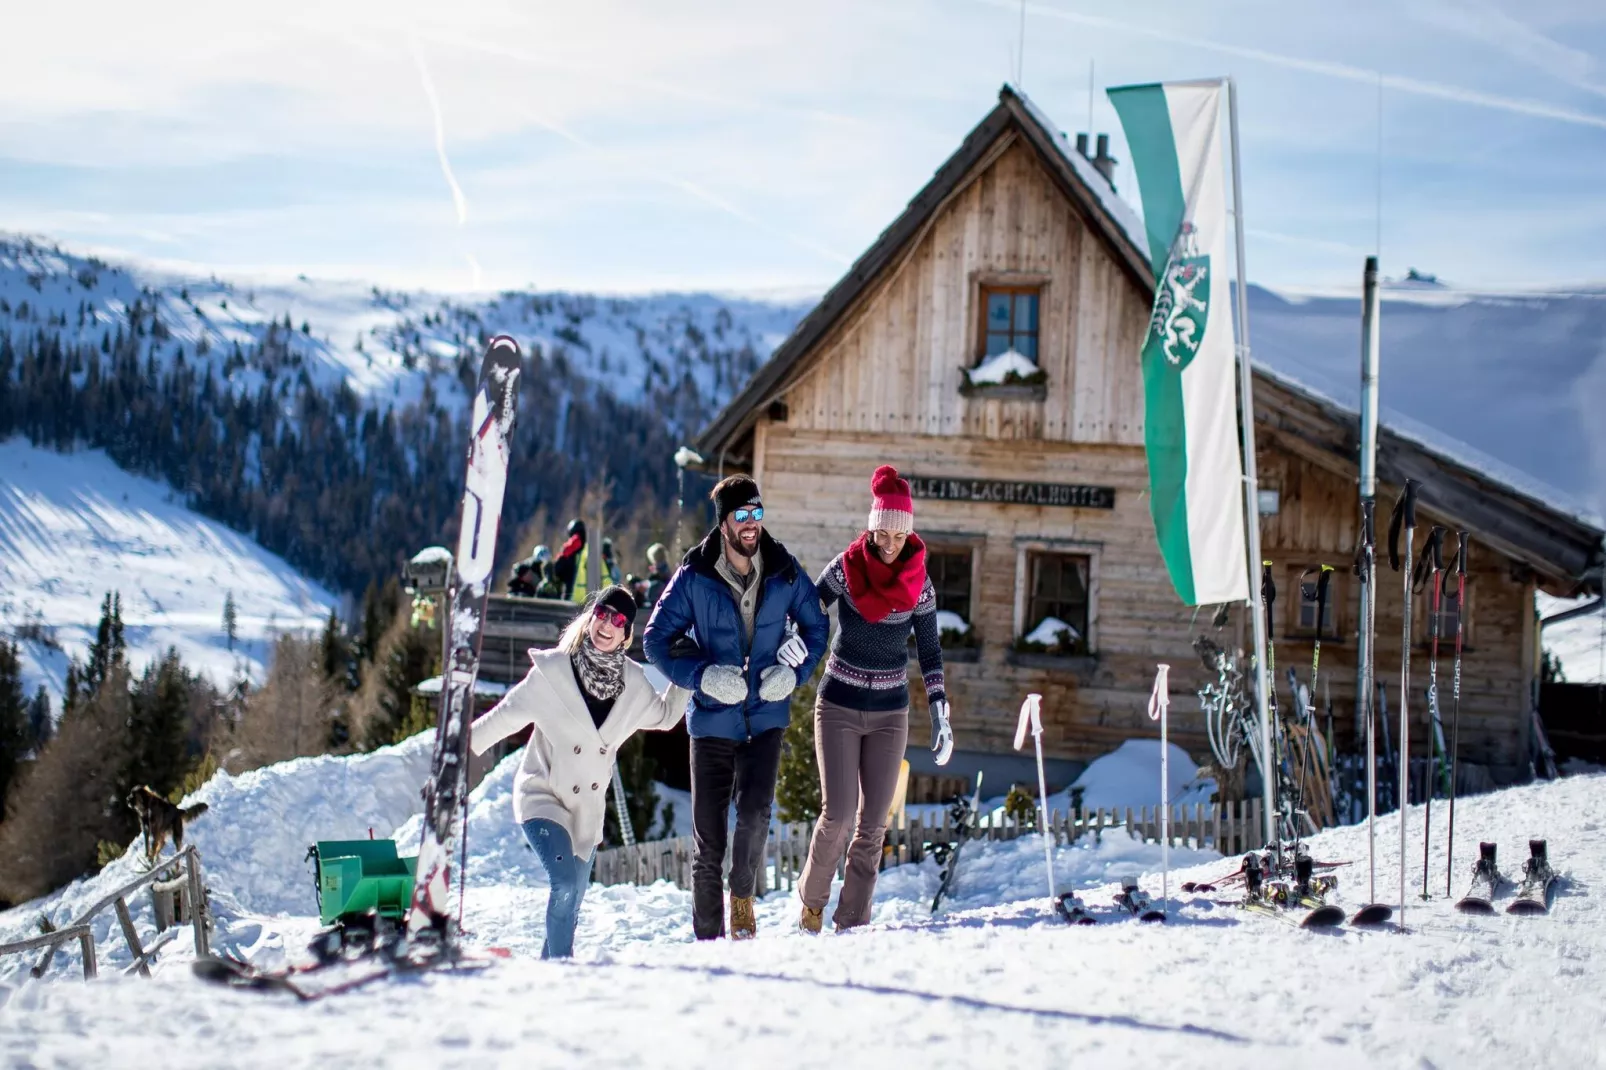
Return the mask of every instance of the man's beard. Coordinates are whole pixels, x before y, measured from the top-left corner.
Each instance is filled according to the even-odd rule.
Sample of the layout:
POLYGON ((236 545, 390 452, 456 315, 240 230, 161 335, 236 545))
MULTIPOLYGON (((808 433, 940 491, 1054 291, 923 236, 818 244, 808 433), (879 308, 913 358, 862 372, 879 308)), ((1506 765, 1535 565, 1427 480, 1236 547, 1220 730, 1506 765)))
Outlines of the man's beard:
POLYGON ((727 530, 724 533, 724 540, 726 545, 742 556, 751 558, 758 553, 760 538, 756 538, 751 548, 745 546, 733 531, 727 530))

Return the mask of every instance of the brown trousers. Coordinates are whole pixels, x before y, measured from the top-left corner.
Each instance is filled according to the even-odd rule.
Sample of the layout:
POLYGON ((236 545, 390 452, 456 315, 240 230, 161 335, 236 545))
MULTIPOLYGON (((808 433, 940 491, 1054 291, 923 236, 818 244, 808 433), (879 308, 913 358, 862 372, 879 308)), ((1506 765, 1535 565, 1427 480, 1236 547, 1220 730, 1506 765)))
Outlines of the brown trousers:
POLYGON ((839 929, 864 924, 869 918, 871 901, 881 860, 889 811, 908 737, 908 708, 877 712, 858 711, 821 699, 815 709, 815 743, 821 779, 823 812, 813 832, 809 856, 800 880, 802 904, 817 910, 825 907, 850 828, 854 831, 847 852, 845 879, 832 923, 839 929))

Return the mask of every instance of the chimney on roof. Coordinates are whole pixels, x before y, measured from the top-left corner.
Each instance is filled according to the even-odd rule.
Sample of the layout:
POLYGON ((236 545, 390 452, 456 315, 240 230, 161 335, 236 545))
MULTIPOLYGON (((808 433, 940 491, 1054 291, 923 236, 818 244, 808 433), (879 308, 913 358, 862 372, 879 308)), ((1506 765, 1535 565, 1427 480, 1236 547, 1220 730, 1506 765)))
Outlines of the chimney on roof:
POLYGON ((1109 155, 1109 135, 1100 133, 1097 137, 1096 148, 1096 154, 1092 161, 1094 166, 1114 189, 1113 175, 1116 163, 1116 159, 1109 155))
POLYGON ((1096 149, 1093 154, 1089 154, 1089 133, 1077 133, 1075 143, 1077 152, 1093 166, 1114 188, 1113 175, 1116 163, 1115 158, 1109 155, 1109 136, 1105 134, 1097 134, 1096 149))

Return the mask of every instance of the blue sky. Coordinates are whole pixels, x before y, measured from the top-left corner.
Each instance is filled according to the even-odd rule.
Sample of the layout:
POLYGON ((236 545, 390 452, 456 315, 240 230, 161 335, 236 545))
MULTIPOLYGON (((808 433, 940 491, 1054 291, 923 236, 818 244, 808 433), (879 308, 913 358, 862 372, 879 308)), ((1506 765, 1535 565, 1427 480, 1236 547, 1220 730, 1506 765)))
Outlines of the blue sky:
POLYGON ((1385 274, 1414 266, 1466 287, 1561 287, 1606 277, 1606 9, 1584 1, 1406 0, 1328 4, 1027 0, 1023 58, 1018 0, 813 0, 805 4, 596 0, 583 5, 318 1, 224 4, 172 0, 157 9, 123 3, 43 5, 6 21, 13 43, 0 74, 0 229, 43 234, 74 246, 217 273, 334 276, 437 289, 502 288, 823 290, 891 221, 1013 78, 1066 131, 1088 127, 1090 62, 1096 84, 1092 128, 1114 134, 1118 188, 1135 203, 1136 190, 1105 85, 1232 74, 1239 80, 1250 277, 1279 287, 1352 287, 1378 236, 1379 76, 1382 80, 1381 249, 1385 274))

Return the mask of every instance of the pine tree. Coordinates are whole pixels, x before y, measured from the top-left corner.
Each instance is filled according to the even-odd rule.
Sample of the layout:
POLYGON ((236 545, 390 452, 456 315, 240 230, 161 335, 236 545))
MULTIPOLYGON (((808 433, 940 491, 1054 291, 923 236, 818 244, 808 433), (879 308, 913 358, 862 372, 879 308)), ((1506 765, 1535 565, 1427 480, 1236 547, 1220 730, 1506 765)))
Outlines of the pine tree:
POLYGON ((104 596, 95 638, 91 644, 86 665, 77 680, 78 688, 86 695, 97 691, 115 666, 123 665, 126 657, 126 647, 120 610, 120 592, 109 592, 104 596))
POLYGON ((787 822, 809 822, 818 817, 822 809, 819 771, 816 758, 814 724, 815 693, 822 670, 817 669, 812 679, 795 690, 791 699, 790 722, 784 733, 775 797, 780 820, 787 822))
POLYGON ((19 645, 8 639, 0 639, 0 821, 4 820, 7 794, 21 764, 23 756, 32 746, 27 703, 22 683, 19 645))
POLYGON ((164 797, 180 783, 192 763, 187 744, 194 679, 185 669, 175 649, 170 647, 163 658, 147 667, 134 689, 129 727, 129 765, 124 779, 129 789, 143 784, 164 797))
POLYGON ((231 590, 226 593, 222 621, 228 649, 233 651, 237 638, 237 627, 238 623, 237 608, 231 590))
POLYGON ((41 684, 29 704, 28 711, 28 733, 30 745, 36 754, 53 736, 53 726, 51 720, 51 706, 50 697, 45 685, 41 684))

